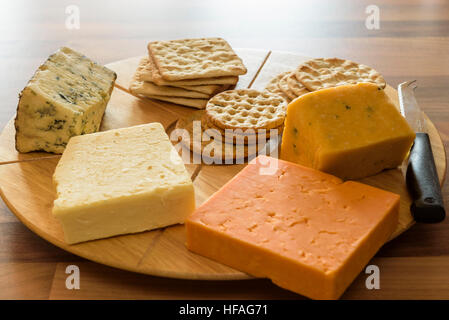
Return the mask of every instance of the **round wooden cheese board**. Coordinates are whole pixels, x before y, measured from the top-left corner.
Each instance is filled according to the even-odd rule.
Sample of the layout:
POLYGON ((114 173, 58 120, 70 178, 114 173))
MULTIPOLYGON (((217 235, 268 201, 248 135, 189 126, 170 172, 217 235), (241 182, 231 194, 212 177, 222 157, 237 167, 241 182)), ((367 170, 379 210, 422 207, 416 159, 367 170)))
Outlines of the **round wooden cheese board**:
MULTIPOLYGON (((0 134, 0 189, 2 198, 14 214, 31 230, 46 240, 63 249, 90 260, 110 266, 131 271, 152 275, 186 279, 223 280, 250 279, 249 275, 190 252, 185 248, 185 233, 183 224, 142 233, 119 236, 72 245, 68 245, 64 242, 63 231, 58 221, 53 218, 51 211, 54 198, 52 175, 60 156, 44 153, 18 154, 14 147, 15 128, 12 119, 0 134)), ((103 120, 101 130, 105 130, 158 121, 168 130, 178 119, 189 116, 195 109, 133 96, 127 90, 129 82, 136 68, 140 57, 135 57, 106 65, 118 73, 117 82, 103 120)), ((240 49, 237 52, 247 67, 248 73, 239 79, 238 88, 248 88, 263 89, 271 78, 280 73, 294 68, 308 57, 292 53, 262 50, 240 49)), ((232 165, 213 165, 187 164, 187 168, 191 174, 194 181, 197 205, 203 202, 244 167, 244 164, 232 165)), ((412 226, 414 222, 409 211, 410 199, 405 183, 404 174, 404 167, 386 171, 359 181, 399 194, 401 198, 399 224, 391 239, 393 239, 412 226)), ((430 136, 432 146, 441 185, 444 180, 446 169, 446 157, 444 147, 437 130, 431 121, 426 117, 426 128, 430 136)), ((398 106, 397 91, 387 85, 386 92, 398 106)))

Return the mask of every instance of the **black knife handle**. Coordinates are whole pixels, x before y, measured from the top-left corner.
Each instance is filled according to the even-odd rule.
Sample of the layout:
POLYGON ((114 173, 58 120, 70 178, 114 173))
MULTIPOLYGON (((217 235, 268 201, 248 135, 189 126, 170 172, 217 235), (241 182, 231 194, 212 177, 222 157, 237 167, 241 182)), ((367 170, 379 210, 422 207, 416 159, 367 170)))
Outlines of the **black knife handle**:
POLYGON ((410 209, 414 218, 417 222, 432 223, 441 222, 445 217, 445 211, 441 193, 441 189, 435 164, 430 142, 429 137, 427 133, 416 133, 416 137, 410 153, 409 162, 406 174, 407 185, 412 196, 413 200, 410 209))

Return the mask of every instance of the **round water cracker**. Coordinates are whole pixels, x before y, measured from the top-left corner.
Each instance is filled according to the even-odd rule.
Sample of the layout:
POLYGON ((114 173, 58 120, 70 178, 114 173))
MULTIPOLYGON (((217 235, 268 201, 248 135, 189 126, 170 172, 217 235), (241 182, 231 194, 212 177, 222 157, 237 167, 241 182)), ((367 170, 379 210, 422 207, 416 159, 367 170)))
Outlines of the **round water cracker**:
POLYGON ((285 95, 286 95, 292 100, 296 98, 297 97, 295 93, 290 89, 287 82, 287 78, 292 74, 289 72, 280 79, 278 83, 279 88, 283 91, 285 95))
POLYGON ((264 132, 263 130, 267 130, 265 132, 265 135, 268 139, 270 136, 271 130, 278 129, 278 131, 282 131, 283 125, 280 126, 275 128, 267 129, 260 129, 256 130, 252 129, 248 129, 244 130, 240 129, 225 129, 219 127, 212 123, 210 123, 206 117, 204 121, 203 120, 203 125, 205 129, 213 129, 217 130, 221 133, 224 138, 226 131, 226 130, 230 130, 230 132, 237 136, 246 136, 244 137, 251 136, 255 136, 259 135, 264 132), (235 130, 235 132, 231 131, 235 130))
POLYGON ((278 127, 284 122, 287 104, 286 100, 280 96, 266 91, 262 92, 256 90, 244 89, 232 90, 225 91, 215 96, 209 100, 206 106, 206 116, 211 123, 223 129, 269 129, 278 127))
POLYGON ((252 144, 257 143, 257 131, 253 130, 239 130, 243 132, 237 133, 232 132, 235 129, 223 129, 216 126, 208 121, 206 116, 202 122, 204 133, 210 137, 212 132, 214 134, 219 132, 219 136, 217 135, 214 136, 214 139, 216 139, 226 143, 239 144, 245 145, 246 144, 252 144), (228 140, 226 140, 226 130, 228 130, 228 140))
POLYGON ((286 80, 288 87, 296 96, 297 97, 302 96, 302 95, 307 93, 310 92, 303 84, 296 79, 296 77, 295 72, 292 72, 287 78, 286 80))
POLYGON ((271 79, 270 81, 265 88, 265 90, 275 94, 277 94, 281 96, 288 102, 292 101, 291 100, 279 87, 278 84, 281 78, 282 78, 287 74, 291 72, 289 71, 287 71, 279 74, 271 79))
POLYGON ((292 71, 287 71, 279 74, 272 78, 267 85, 266 84, 265 90, 272 92, 276 91, 279 87, 278 88, 278 83, 283 77, 291 72, 292 71))
POLYGON ((175 127, 177 129, 185 129, 188 136, 183 136, 181 142, 183 146, 192 152, 202 156, 202 159, 206 158, 210 160, 215 160, 219 163, 227 159, 244 159, 255 156, 259 151, 266 147, 266 144, 260 145, 238 145, 223 143, 219 137, 220 135, 217 131, 216 138, 209 136, 210 140, 205 142, 203 138, 208 135, 204 135, 204 128, 201 124, 201 141, 193 141, 194 135, 193 136, 194 127, 194 121, 201 121, 201 123, 205 113, 205 110, 194 111, 189 117, 178 120, 175 127), (216 152, 216 150, 221 150, 221 152, 216 152))
POLYGON ((269 139, 273 130, 277 129, 277 133, 278 135, 282 134, 283 130, 283 124, 279 127, 267 130, 263 129, 256 130, 250 129, 245 130, 237 129, 233 133, 234 129, 223 129, 216 126, 208 121, 207 117, 204 117, 202 123, 203 129, 207 135, 211 131, 207 130, 210 129, 217 130, 211 132, 219 132, 221 136, 222 141, 226 143, 243 144, 252 144, 259 143, 259 139, 265 140, 269 139), (229 141, 226 141, 226 130, 228 130, 228 137, 229 141), (266 133, 262 139, 260 135, 266 133))
POLYGON ((313 91, 319 90, 325 88, 333 87, 346 84, 354 84, 362 82, 372 82, 378 84, 381 88, 385 88, 386 83, 383 77, 375 70, 365 65, 356 63, 352 61, 336 58, 318 58, 306 61, 297 68, 295 72, 296 77, 308 90, 313 91))

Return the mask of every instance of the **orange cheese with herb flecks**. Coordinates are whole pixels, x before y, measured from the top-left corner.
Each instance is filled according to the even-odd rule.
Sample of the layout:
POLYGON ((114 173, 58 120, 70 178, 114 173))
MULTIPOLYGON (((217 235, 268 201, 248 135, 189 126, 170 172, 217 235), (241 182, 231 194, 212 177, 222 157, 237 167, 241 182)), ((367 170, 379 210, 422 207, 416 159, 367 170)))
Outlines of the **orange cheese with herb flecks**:
POLYGON ((384 91, 376 85, 371 83, 361 83, 354 85, 345 85, 316 91, 302 96, 289 104, 285 124, 281 149, 281 158, 335 175, 343 179, 357 179, 376 174, 385 169, 398 167, 406 156, 414 140, 415 134, 384 91))
POLYGON ((344 182, 337 177, 296 164, 260 155, 196 210, 186 221, 187 247, 192 251, 257 277, 267 277, 279 286, 314 299, 335 299, 339 297, 388 238, 396 227, 398 222, 399 196, 392 193, 353 181, 344 182))

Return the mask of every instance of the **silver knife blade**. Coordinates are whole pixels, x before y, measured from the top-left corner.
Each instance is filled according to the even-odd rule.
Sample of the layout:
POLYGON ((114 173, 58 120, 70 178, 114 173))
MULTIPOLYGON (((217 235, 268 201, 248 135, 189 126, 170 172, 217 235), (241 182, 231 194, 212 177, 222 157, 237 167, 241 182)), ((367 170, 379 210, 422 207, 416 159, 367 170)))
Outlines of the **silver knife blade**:
POLYGON ((425 121, 421 110, 415 98, 414 91, 417 87, 415 80, 402 83, 398 86, 398 90, 400 106, 401 112, 415 132, 424 132, 424 127, 425 121))

